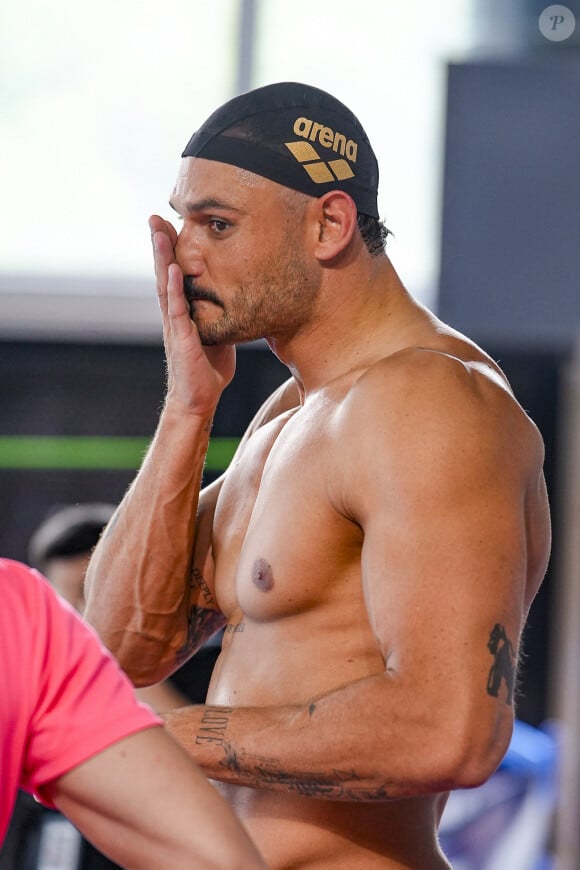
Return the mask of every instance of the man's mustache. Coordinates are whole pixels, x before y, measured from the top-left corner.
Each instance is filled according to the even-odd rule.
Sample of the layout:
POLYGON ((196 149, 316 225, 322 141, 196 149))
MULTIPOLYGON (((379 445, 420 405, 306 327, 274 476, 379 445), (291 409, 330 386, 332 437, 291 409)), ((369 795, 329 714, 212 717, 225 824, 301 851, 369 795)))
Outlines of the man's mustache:
POLYGON ((200 287, 196 282, 193 276, 189 275, 185 275, 183 280, 184 292, 186 298, 189 304, 201 300, 208 301, 223 308, 223 304, 217 295, 212 290, 200 287))

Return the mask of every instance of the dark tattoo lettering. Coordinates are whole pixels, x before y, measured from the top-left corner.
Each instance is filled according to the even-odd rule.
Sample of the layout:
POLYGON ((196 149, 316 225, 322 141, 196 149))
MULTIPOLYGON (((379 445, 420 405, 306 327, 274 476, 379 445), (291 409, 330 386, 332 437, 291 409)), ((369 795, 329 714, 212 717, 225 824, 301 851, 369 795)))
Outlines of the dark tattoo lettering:
POLYGON ((198 734, 196 736, 196 744, 200 744, 215 743, 222 746, 224 736, 232 709, 227 707, 213 708, 208 707, 204 710, 198 734))
POLYGON ((194 567, 191 572, 190 583, 190 587, 191 591, 199 589, 206 604, 215 607, 216 603, 212 592, 199 569, 194 567))
POLYGON ((487 646, 494 657, 494 661, 489 672, 487 687, 487 693, 494 697, 498 697, 502 681, 506 684, 506 703, 511 705, 513 701, 515 674, 515 656, 513 646, 506 634, 505 629, 502 625, 496 623, 491 632, 487 646))
POLYGON ((259 590, 266 592, 269 591, 273 588, 274 583, 272 570, 270 565, 264 558, 258 558, 254 563, 252 570, 252 580, 259 590))
POLYGON ((225 633, 235 633, 244 632, 246 625, 244 622, 241 622, 236 624, 232 623, 227 624, 225 628, 225 633))
POLYGON ((243 783, 255 788, 270 788, 287 790, 303 796, 338 800, 367 802, 372 801, 386 801, 391 799, 385 783, 373 789, 360 785, 361 777, 353 770, 332 769, 328 774, 314 773, 291 774, 282 770, 275 762, 261 758, 254 759, 254 763, 244 763, 243 754, 236 751, 232 745, 224 741, 222 745, 225 755, 220 765, 240 777, 243 783))

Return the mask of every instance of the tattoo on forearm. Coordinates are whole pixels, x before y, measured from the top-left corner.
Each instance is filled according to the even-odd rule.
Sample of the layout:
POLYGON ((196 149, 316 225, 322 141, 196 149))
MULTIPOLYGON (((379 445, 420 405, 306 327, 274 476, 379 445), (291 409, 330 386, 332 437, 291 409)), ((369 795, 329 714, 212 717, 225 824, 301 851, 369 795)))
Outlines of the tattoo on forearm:
POLYGON ((232 712, 232 708, 223 707, 215 708, 209 707, 204 710, 198 734, 195 740, 196 744, 202 744, 213 743, 221 746, 222 745, 229 718, 232 712))
POLYGON ((372 789, 356 783, 361 783, 361 777, 353 770, 332 769, 328 774, 315 773, 292 774, 282 770, 280 766, 273 761, 261 758, 255 758, 252 763, 245 763, 243 753, 237 752, 230 743, 222 741, 225 757, 219 765, 240 777, 241 783, 256 788, 270 788, 287 790, 304 796, 349 801, 386 801, 391 799, 385 783, 372 789))
POLYGON ((494 697, 499 697, 500 690, 502 682, 505 682, 506 690, 506 703, 511 705, 513 701, 515 678, 515 657, 513 645, 506 634, 504 626, 496 623, 491 632, 487 646, 490 652, 495 658, 489 672, 487 687, 488 694, 494 697))
POLYGON ((193 605, 189 614, 187 639, 176 655, 176 660, 179 666, 189 659, 204 640, 217 632, 224 624, 225 618, 221 612, 211 609, 204 608, 193 605))

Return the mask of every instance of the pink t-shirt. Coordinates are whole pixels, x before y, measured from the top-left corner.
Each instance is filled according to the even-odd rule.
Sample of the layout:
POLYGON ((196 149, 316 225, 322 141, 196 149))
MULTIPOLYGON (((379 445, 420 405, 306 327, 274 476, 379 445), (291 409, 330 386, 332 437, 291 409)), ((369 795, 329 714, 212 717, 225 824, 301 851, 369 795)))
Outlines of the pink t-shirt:
POLYGON ((129 734, 162 723, 148 707, 137 701, 131 683, 99 640, 96 634, 54 590, 39 573, 15 561, 0 559, 0 844, 3 839, 10 818, 17 789, 21 787, 41 797, 43 786, 129 734))

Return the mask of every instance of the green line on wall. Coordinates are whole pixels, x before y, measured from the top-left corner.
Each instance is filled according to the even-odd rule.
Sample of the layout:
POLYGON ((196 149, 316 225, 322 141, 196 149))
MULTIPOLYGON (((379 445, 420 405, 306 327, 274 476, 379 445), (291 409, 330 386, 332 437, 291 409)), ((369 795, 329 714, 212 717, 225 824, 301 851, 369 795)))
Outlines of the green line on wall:
MULTIPOLYGON (((65 436, 0 436, 0 469, 137 469, 140 465, 150 442, 149 438, 135 437, 65 436)), ((227 468, 240 439, 223 437, 211 439, 205 466, 208 471, 221 471, 227 468)))

